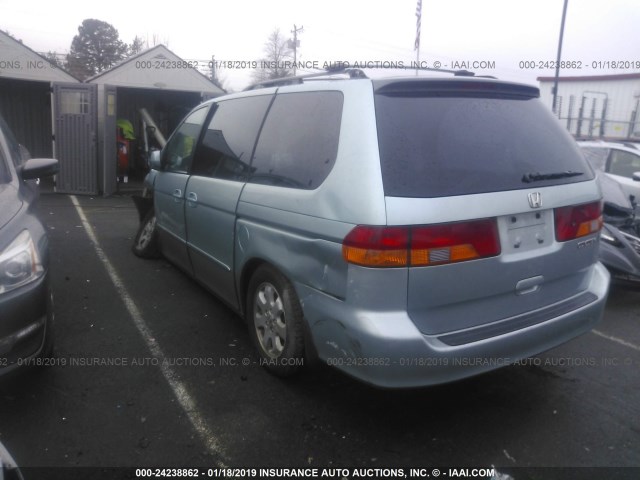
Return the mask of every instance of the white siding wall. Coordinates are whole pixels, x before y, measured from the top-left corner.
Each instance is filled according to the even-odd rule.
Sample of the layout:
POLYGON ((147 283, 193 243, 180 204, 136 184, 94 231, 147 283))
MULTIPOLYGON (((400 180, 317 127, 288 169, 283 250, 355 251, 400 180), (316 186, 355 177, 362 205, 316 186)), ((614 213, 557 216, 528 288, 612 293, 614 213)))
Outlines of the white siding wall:
MULTIPOLYGON (((562 124, 566 126, 572 134, 577 135, 584 137, 599 137, 601 132, 602 109, 604 105, 604 99, 607 98, 606 120, 604 124, 604 137, 615 138, 628 138, 640 140, 640 112, 637 116, 635 124, 631 125, 631 120, 634 113, 638 108, 640 97, 640 79, 610 79, 581 81, 571 80, 558 82, 558 99, 557 112, 562 124), (582 116, 582 122, 580 122, 580 110, 583 98, 585 98, 582 116)), ((551 108, 553 101, 553 81, 540 80, 541 100, 551 108)))

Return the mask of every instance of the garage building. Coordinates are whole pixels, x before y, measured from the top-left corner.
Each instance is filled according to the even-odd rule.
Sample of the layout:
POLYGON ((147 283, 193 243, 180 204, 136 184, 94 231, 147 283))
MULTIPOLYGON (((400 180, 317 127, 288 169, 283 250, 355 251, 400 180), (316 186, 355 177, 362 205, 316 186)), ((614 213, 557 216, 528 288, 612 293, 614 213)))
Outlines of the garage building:
POLYGON ((129 145, 129 154, 130 170, 135 173, 142 171, 141 158, 141 140, 143 136, 142 121, 139 109, 144 108, 151 116, 162 133, 167 137, 178 124, 188 111, 204 100, 226 93, 197 70, 198 62, 187 62, 176 55, 163 45, 158 45, 129 58, 110 69, 87 80, 87 87, 97 87, 98 148, 99 180, 103 194, 108 195, 117 190, 117 154, 116 121, 120 118, 132 123, 135 139, 129 145))
POLYGON ((78 84, 78 80, 62 69, 58 68, 43 57, 6 33, 0 31, 0 112, 11 127, 18 141, 28 149, 33 157, 52 157, 54 153, 52 117, 52 90, 54 85, 59 83, 78 84))
POLYGON ((131 123, 135 139, 130 141, 127 152, 130 172, 141 175, 140 152, 142 133, 140 109, 145 107, 162 133, 167 137, 189 110, 206 99, 226 93, 196 69, 198 62, 186 62, 161 44, 129 58, 82 83, 62 69, 51 64, 48 60, 9 35, 0 31, 0 111, 14 131, 19 142, 26 146, 33 157, 56 157, 60 163, 60 171, 56 178, 56 192, 109 196, 118 190, 117 119, 124 119, 131 123))

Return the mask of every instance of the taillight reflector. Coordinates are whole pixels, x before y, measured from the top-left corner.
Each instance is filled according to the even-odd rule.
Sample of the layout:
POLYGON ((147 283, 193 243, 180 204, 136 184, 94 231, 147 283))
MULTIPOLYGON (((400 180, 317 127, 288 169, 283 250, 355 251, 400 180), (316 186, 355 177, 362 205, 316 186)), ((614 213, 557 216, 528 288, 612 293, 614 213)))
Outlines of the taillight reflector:
POLYGON ((557 208, 554 211, 556 240, 560 242, 568 241, 577 238, 598 232, 602 227, 602 207, 600 202, 592 202, 594 203, 557 208))
POLYGON ((370 267, 396 267, 438 265, 488 257, 499 255, 501 251, 496 219, 487 219, 467 222, 411 227, 356 226, 343 241, 343 257, 347 262, 370 267))
POLYGON ((417 227, 412 228, 411 245, 411 265, 415 266, 457 262, 499 255, 501 250, 496 221, 492 219, 429 226, 417 227))

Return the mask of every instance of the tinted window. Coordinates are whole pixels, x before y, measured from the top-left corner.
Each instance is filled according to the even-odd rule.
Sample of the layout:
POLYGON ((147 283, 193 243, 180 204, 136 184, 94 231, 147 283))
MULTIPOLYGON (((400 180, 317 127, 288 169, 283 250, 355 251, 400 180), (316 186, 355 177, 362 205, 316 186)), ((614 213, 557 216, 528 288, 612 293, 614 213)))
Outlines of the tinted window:
POLYGON ((521 98, 488 94, 475 96, 466 92, 464 97, 449 93, 432 96, 404 92, 400 94, 375 94, 376 113, 383 180, 386 195, 404 197, 438 197, 519 189, 585 181, 593 178, 593 174, 583 158, 573 140, 559 125, 548 109, 536 98, 521 98), (581 176, 543 180, 532 183, 523 182, 523 175, 555 173, 564 171, 583 172, 581 176))
POLYGON ((10 182, 11 178, 6 162, 6 161, 1 144, 0 146, 0 184, 10 182))
POLYGON ((341 119, 343 98, 341 92, 302 92, 277 95, 270 110, 260 136, 252 165, 253 173, 250 182, 302 189, 314 189, 322 183, 332 169, 337 153, 341 119))
POLYGON ((12 131, 2 117, 0 117, 0 128, 1 132, 4 136, 9 151, 8 153, 10 157, 7 161, 12 161, 17 168, 28 159, 28 153, 27 149, 19 144, 12 131))
POLYGON ((162 161, 167 171, 182 173, 188 172, 190 168, 196 143, 209 108, 205 107, 197 110, 188 115, 183 122, 173 134, 163 150, 163 157, 162 161))
POLYGON ((609 150, 607 148, 585 147, 580 147, 583 154, 586 160, 590 163, 593 168, 597 170, 604 171, 609 150))
POLYGON ((270 101, 274 97, 266 95, 262 96, 241 98, 224 101, 219 103, 203 136, 202 142, 197 151, 192 174, 234 180, 245 180, 249 172, 249 163, 257 135, 270 101))
POLYGON ((11 178, 8 162, 10 162, 12 158, 6 158, 7 153, 11 157, 20 158, 20 152, 18 144, 14 137, 12 132, 1 116, 0 117, 0 183, 6 183, 10 182, 11 178), (2 140, 3 138, 9 151, 5 152, 2 145, 2 140))

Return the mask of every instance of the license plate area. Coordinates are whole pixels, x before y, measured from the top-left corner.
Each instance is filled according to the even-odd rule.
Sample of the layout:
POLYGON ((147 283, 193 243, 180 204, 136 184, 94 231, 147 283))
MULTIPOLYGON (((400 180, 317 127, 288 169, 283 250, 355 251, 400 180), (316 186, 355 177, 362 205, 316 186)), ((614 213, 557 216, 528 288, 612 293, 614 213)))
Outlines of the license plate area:
POLYGON ((503 216, 498 218, 498 224, 501 236, 503 254, 528 252, 528 251, 550 247, 553 243, 554 239, 553 220, 553 210, 549 209, 503 216))

